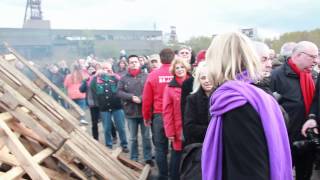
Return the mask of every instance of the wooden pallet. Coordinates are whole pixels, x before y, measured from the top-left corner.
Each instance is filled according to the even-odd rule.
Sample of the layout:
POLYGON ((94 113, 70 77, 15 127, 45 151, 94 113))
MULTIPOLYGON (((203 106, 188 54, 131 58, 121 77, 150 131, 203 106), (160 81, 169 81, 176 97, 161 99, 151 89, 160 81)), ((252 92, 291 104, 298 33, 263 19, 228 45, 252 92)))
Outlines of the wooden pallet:
MULTIPOLYGON (((16 121, 29 129, 28 133, 33 134, 33 141, 35 140, 40 144, 44 144, 55 153, 49 155, 67 168, 78 178, 83 179, 88 179, 86 172, 90 172, 95 178, 103 177, 103 179, 146 179, 150 171, 150 166, 143 166, 128 159, 120 154, 121 150, 111 151, 106 149, 106 147, 95 140, 81 129, 78 125, 78 119, 71 114, 61 106, 32 81, 31 81, 23 74, 15 68, 6 60, 0 57, 0 107, 8 114, 13 117, 16 121)), ((14 132, 21 132, 17 127, 14 132)))
POLYGON ((14 49, 10 47, 7 43, 4 43, 4 45, 7 49, 9 53, 10 54, 4 54, 2 58, 8 61, 9 61, 13 64, 17 62, 17 61, 22 63, 25 67, 26 68, 31 71, 36 78, 33 81, 39 88, 43 90, 44 88, 49 87, 57 94, 69 105, 69 109, 68 110, 74 117, 79 118, 85 115, 84 111, 75 103, 69 98, 57 87, 44 75, 36 68, 30 64, 27 60, 14 49))

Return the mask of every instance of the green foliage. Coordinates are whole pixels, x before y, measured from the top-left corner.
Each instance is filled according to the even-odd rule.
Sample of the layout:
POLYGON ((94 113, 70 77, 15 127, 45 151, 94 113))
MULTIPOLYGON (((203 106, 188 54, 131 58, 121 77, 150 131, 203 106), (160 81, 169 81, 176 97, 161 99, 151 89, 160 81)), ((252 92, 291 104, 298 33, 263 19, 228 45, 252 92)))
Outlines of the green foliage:
POLYGON ((287 42, 295 42, 306 41, 310 41, 314 43, 319 47, 320 47, 320 29, 314 29, 316 30, 306 31, 301 31, 285 33, 281 35, 279 39, 266 39, 263 41, 267 44, 278 53, 280 52, 280 49, 283 44, 287 42))
POLYGON ((183 44, 185 44, 191 47, 194 51, 196 53, 203 49, 208 49, 209 46, 212 40, 212 38, 210 37, 204 36, 201 36, 197 37, 192 37, 183 44))

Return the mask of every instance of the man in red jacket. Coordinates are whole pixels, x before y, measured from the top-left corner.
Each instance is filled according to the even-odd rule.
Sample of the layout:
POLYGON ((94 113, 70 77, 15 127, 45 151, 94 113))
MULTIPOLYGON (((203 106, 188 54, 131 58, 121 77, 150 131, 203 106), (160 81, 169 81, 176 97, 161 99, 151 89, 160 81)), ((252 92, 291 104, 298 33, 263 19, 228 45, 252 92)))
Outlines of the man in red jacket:
POLYGON ((160 57, 162 65, 159 69, 153 71, 149 74, 145 84, 143 92, 142 109, 143 116, 146 127, 151 125, 152 134, 153 138, 153 142, 155 146, 155 154, 157 165, 159 169, 159 174, 158 179, 168 179, 168 165, 167 161, 168 147, 168 140, 165 135, 163 124, 162 111, 162 102, 164 90, 167 84, 172 80, 173 76, 170 74, 169 69, 171 61, 173 60, 175 55, 173 50, 168 48, 164 48, 160 53, 160 57))

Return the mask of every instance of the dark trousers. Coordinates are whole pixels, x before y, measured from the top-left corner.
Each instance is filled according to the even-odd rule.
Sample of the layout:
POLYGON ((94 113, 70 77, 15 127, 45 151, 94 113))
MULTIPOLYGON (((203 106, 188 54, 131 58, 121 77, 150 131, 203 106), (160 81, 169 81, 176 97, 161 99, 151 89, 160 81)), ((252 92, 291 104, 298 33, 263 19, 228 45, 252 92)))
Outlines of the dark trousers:
POLYGON ((303 153, 293 153, 293 163, 295 167, 296 176, 296 180, 310 180, 312 175, 313 169, 313 164, 315 157, 315 156, 314 152, 305 152, 303 153))
POLYGON ((98 124, 100 115, 99 116, 100 112, 98 107, 90 107, 90 111, 92 123, 92 134, 94 138, 94 139, 99 140, 98 124))
POLYGON ((167 180, 168 178, 168 164, 167 160, 168 148, 168 140, 166 136, 165 135, 163 124, 162 115, 160 114, 154 114, 151 127, 152 133, 152 137, 153 143, 155 147, 155 155, 156 161, 159 171, 159 175, 157 179, 160 180, 167 180))
POLYGON ((180 178, 180 172, 179 170, 180 164, 182 153, 182 151, 176 151, 173 149, 171 150, 170 167, 170 179, 173 180, 179 180, 180 178))

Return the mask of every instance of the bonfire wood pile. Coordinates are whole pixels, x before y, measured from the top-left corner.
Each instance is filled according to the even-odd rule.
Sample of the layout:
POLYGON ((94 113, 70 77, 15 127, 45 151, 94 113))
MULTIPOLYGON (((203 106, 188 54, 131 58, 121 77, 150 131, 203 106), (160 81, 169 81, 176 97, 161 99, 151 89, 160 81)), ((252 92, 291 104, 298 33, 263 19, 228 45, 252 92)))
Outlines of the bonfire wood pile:
POLYGON ((13 49, 7 46, 9 54, 0 55, 0 179, 33 179, 37 180, 56 179, 113 179, 118 180, 147 179, 150 169, 149 165, 142 165, 136 162, 132 161, 121 155, 121 148, 111 151, 87 134, 79 125, 78 118, 85 113, 67 97, 38 70, 30 65, 26 60, 13 49), (47 94, 42 89, 49 87, 63 98, 71 106, 68 110, 64 108, 47 94), (35 74, 35 79, 31 80, 14 66, 18 61, 35 74))

